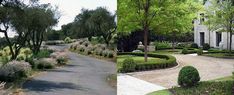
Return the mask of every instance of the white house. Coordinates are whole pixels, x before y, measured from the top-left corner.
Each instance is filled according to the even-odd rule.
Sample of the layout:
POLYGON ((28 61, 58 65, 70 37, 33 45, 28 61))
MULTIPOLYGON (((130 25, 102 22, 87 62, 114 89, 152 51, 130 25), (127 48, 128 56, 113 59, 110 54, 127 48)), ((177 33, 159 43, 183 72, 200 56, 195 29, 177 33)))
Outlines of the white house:
MULTIPOLYGON (((227 49, 229 48, 230 40, 230 33, 226 32, 209 31, 208 32, 208 27, 202 23, 207 19, 203 17, 204 13, 198 13, 197 19, 195 20, 194 21, 194 42, 198 44, 201 48, 205 42, 206 43, 210 44, 211 47, 223 49, 227 49)), ((204 5, 207 10, 211 4, 212 3, 208 1, 210 0, 207 0, 207 1, 204 5)), ((234 50, 234 32, 232 35, 232 50, 234 50)))

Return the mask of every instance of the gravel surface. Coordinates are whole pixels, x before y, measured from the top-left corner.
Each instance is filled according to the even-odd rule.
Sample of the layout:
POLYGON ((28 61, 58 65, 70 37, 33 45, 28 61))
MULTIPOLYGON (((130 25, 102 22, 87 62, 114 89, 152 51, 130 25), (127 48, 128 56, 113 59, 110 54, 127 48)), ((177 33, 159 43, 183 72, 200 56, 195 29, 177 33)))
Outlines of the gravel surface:
POLYGON ((174 86, 177 86, 177 81, 179 70, 184 66, 189 65, 193 66, 197 68, 200 74, 201 79, 202 81, 214 79, 218 78, 232 75, 232 73, 234 70, 234 59, 224 59, 201 56, 185 55, 172 55, 176 57, 179 64, 178 66, 172 68, 148 71, 139 72, 129 73, 129 75, 149 82, 152 83, 163 86, 164 87, 170 88, 174 86))

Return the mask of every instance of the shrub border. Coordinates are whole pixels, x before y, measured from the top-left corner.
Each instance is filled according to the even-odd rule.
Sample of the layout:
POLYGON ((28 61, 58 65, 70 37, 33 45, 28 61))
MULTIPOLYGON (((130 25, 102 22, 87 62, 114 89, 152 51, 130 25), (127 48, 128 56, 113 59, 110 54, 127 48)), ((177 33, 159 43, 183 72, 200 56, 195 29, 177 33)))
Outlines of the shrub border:
MULTIPOLYGON (((168 55, 158 54, 152 53, 148 53, 148 57, 162 58, 166 58, 164 59, 168 60, 160 64, 158 63, 149 63, 141 64, 137 64, 135 68, 136 71, 143 71, 147 70, 160 69, 172 67, 177 65, 176 58, 174 56, 168 55)), ((117 55, 131 55, 140 56, 144 56, 144 53, 140 53, 136 52, 138 53, 128 52, 118 52, 117 55)), ((122 72, 122 70, 118 70, 118 72, 122 72)))

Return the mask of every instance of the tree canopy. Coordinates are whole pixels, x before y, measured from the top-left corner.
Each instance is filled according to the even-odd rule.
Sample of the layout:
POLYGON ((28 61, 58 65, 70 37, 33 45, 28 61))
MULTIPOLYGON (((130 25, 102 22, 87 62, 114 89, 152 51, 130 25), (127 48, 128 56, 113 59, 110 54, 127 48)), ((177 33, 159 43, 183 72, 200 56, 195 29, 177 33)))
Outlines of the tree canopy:
POLYGON ((16 58, 19 53, 21 48, 25 46, 27 41, 29 43, 27 44, 32 50, 35 53, 39 51, 43 38, 44 40, 44 35, 47 29, 56 24, 58 19, 55 15, 56 12, 50 5, 46 4, 38 4, 37 0, 29 0, 30 3, 27 2, 27 3, 20 0, 2 0, 0 6, 0 23, 1 27, 0 28, 0 32, 4 33, 5 37, 6 40, 10 49, 12 57, 11 58, 12 60, 16 58), (16 34, 17 34, 15 38, 17 40, 11 40, 8 36, 9 28, 13 29, 16 34))
POLYGON ((115 18, 115 14, 111 14, 107 9, 102 7, 98 7, 98 8, 94 10, 82 9, 80 14, 78 14, 75 18, 73 22, 66 25, 63 25, 62 29, 63 33, 69 36, 69 35, 73 38, 84 38, 88 37, 89 39, 95 36, 100 37, 101 37, 106 41, 104 42, 108 45, 110 40, 113 36, 114 31, 115 33, 116 25, 115 18))
POLYGON ((191 30, 193 25, 192 21, 195 17, 196 12, 201 8, 200 6, 200 2, 197 0, 176 0, 178 1, 172 0, 122 0, 118 0, 118 32, 126 32, 128 33, 136 30, 140 30, 144 31, 144 38, 145 50, 144 48, 145 54, 145 61, 147 61, 147 42, 148 36, 147 36, 149 31, 153 31, 157 33, 161 32, 166 33, 176 30, 181 32, 184 31, 189 31, 191 30))

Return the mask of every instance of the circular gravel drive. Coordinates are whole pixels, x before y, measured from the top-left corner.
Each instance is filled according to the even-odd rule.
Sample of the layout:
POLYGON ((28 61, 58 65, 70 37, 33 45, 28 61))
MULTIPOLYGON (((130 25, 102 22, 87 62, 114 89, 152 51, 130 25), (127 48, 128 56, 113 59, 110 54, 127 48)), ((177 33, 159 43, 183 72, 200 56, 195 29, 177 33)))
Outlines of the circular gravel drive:
MULTIPOLYGON (((85 56, 79 55, 78 54, 69 52, 68 55, 70 57, 70 61, 68 65, 52 70, 47 71, 45 74, 41 74, 33 79, 33 80, 27 82, 23 85, 23 89, 24 89, 26 94, 29 95, 116 95, 116 90, 107 84, 106 79, 109 74, 113 74, 116 73, 116 67, 115 63, 103 61, 101 60, 85 56)), ((60 48, 62 47, 57 47, 60 48)))
POLYGON ((183 66, 190 65, 196 67, 198 70, 202 81, 215 79, 218 78, 232 75, 232 73, 234 70, 234 59, 224 59, 216 58, 201 56, 183 55, 172 55, 176 57, 179 64, 178 66, 172 68, 148 71, 139 72, 129 73, 128 74, 132 76, 149 82, 152 83, 163 86, 164 87, 170 88, 174 86, 177 86, 177 80, 179 71, 183 66))

